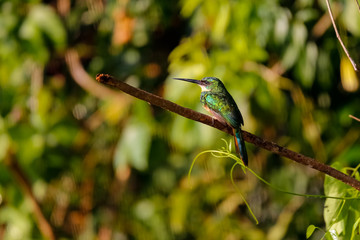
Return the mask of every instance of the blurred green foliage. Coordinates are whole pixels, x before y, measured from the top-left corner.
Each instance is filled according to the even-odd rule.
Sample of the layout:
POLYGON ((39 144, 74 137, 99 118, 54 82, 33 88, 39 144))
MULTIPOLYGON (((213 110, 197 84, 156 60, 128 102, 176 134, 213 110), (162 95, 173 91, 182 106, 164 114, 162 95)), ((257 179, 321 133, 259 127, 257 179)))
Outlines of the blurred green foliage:
MULTIPOLYGON (((240 107, 245 123, 245 130, 328 164, 335 164, 336 168, 355 167, 359 164, 359 123, 348 117, 349 113, 359 117, 359 78, 343 53, 332 28, 324 1, 305 0, 287 1, 269 0, 265 1, 189 0, 174 1, 156 0, 90 0, 0 1, 0 239, 43 239, 32 204, 16 177, 9 161, 10 156, 20 165, 43 212, 58 239, 303 239, 320 239, 325 232, 327 239, 332 228, 340 239, 359 238, 359 201, 304 199, 276 192, 263 185, 255 178, 237 168, 234 178, 260 222, 255 224, 230 180, 231 161, 221 160, 208 155, 196 164, 190 181, 186 178, 192 159, 202 150, 222 148, 221 138, 232 139, 228 135, 204 125, 164 111, 121 93, 91 85, 97 73, 109 73, 135 86, 149 91, 192 109, 203 111, 199 103, 200 89, 194 85, 173 81, 172 77, 202 78, 207 75, 221 78, 240 107), (333 213, 339 213, 339 205, 343 210, 332 220, 333 213), (77 55, 82 64, 76 64, 77 55), (316 226, 324 231, 314 231, 316 226)), ((323 194, 323 182, 320 174, 247 143, 251 168, 276 186, 288 191, 323 194)), ((360 15, 353 0, 332 3, 338 26, 353 57, 359 62, 360 15)), ((341 196, 355 196, 353 192, 333 179, 325 177, 325 194, 341 196)))

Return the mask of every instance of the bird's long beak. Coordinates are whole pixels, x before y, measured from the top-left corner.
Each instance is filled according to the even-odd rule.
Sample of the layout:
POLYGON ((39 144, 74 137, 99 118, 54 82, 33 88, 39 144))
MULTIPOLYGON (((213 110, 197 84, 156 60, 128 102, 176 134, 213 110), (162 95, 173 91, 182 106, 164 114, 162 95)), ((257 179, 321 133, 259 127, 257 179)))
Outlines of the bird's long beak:
POLYGON ((178 80, 185 81, 197 84, 201 86, 202 85, 204 84, 201 82, 201 81, 193 79, 179 78, 175 78, 173 79, 178 80))

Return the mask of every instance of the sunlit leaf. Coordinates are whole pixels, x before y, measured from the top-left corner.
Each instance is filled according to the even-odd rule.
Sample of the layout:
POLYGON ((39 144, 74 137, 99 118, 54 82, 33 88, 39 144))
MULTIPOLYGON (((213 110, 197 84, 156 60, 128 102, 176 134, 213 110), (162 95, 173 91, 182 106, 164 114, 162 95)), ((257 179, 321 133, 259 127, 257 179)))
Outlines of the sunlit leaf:
POLYGON ((359 87, 359 81, 357 77, 356 73, 351 63, 347 57, 345 56, 344 55, 341 59, 340 69, 341 77, 341 82, 344 89, 345 90, 349 92, 355 92, 359 87))
MULTIPOLYGON (((327 226, 330 227, 332 223, 339 221, 341 219, 337 219, 337 217, 343 205, 343 200, 331 199, 326 199, 325 203, 324 212, 324 219, 327 226)), ((341 197, 344 197, 346 193, 347 185, 342 182, 331 177, 325 176, 324 189, 324 191, 325 195, 341 197)))
POLYGON ((306 237, 307 239, 310 238, 311 234, 312 235, 316 228, 314 225, 309 225, 306 231, 306 237))

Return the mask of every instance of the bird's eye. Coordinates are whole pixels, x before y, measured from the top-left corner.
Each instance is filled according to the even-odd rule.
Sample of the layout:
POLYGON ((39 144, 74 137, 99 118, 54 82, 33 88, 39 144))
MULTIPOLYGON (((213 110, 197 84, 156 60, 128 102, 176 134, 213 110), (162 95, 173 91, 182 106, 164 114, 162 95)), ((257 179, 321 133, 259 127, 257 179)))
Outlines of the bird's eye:
POLYGON ((206 84, 204 85, 209 85, 211 83, 209 81, 203 80, 202 79, 202 83, 206 84))

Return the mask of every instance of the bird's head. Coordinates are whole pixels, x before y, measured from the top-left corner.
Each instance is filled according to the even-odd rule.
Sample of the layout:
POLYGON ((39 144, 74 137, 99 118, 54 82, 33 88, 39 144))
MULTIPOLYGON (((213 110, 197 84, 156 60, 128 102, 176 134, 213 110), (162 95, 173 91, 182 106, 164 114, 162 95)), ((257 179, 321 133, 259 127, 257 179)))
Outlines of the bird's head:
POLYGON ((175 78, 173 79, 184 81, 195 83, 201 87, 202 91, 216 91, 217 89, 221 90, 225 88, 221 80, 215 77, 204 77, 204 78, 200 80, 181 78, 175 78))

